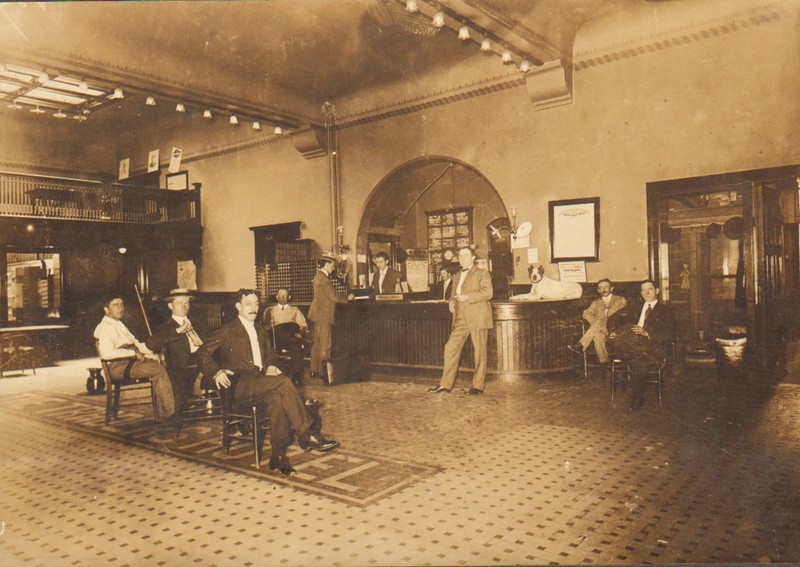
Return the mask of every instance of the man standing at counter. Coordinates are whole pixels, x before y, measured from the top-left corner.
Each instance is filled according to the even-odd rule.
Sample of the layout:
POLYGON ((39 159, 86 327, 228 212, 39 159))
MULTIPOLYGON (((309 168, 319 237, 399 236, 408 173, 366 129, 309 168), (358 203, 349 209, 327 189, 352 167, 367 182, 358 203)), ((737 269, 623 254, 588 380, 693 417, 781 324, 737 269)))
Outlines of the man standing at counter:
POLYGON ((372 291, 373 295, 380 294, 390 294, 400 292, 399 285, 402 279, 402 274, 389 266, 389 257, 387 252, 379 251, 375 256, 373 261, 375 265, 376 269, 373 274, 372 283, 372 291))
POLYGON ((475 371, 471 388, 465 392, 469 395, 480 395, 484 392, 487 367, 487 346, 488 330, 494 327, 490 302, 493 295, 493 289, 490 275, 487 270, 475 266, 475 253, 472 248, 464 247, 459 250, 458 257, 462 270, 454 277, 455 287, 449 301, 449 308, 454 317, 451 333, 444 350, 444 367, 440 385, 427 390, 432 393, 440 393, 451 392, 456 380, 460 356, 467 337, 471 338, 473 346, 475 371))
POLYGON ((310 376, 324 377, 322 365, 330 359, 332 347, 332 329, 334 322, 335 307, 337 303, 346 303, 353 298, 353 294, 346 296, 337 293, 330 280, 330 275, 333 271, 336 259, 332 254, 324 253, 319 260, 319 268, 313 280, 313 299, 308 314, 308 319, 314 323, 312 333, 312 345, 310 357, 310 376))

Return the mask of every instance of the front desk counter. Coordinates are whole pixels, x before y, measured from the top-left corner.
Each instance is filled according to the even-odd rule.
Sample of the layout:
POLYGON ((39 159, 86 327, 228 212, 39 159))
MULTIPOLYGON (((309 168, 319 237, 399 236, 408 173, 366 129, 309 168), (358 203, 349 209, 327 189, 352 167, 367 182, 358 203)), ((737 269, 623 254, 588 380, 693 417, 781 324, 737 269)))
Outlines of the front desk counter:
MULTIPOLYGON (((358 301, 337 306, 333 358, 345 358, 358 365, 360 373, 375 373, 429 376, 441 373, 444 347, 450 333, 452 319, 445 301, 379 302, 358 301)), ((583 299, 570 300, 526 302, 492 302, 494 326, 488 337, 488 373, 490 378, 502 379, 573 374, 581 360, 566 346, 576 343, 581 334, 581 315, 587 301, 583 299)), ((464 371, 473 370, 473 352, 470 340, 462 351, 460 368, 464 371)))

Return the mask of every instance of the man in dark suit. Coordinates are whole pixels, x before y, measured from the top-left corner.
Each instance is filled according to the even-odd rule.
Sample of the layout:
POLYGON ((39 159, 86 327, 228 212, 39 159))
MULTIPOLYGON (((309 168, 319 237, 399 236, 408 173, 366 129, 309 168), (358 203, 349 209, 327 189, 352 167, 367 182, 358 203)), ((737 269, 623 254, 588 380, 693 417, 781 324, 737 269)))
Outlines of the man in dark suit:
POLYGON ((376 269, 373 273, 372 284, 372 294, 397 293, 403 292, 399 286, 402 279, 402 274, 389 266, 389 257, 386 252, 380 251, 375 256, 373 260, 376 269))
POLYGON ((475 253, 470 247, 464 247, 459 252, 459 262, 462 268, 458 275, 454 277, 455 288, 449 301, 449 308, 453 316, 452 330, 444 351, 444 367, 440 385, 428 390, 432 393, 446 393, 451 391, 455 383, 462 350, 467 338, 471 338, 473 346, 475 371, 471 388, 465 392, 470 395, 478 395, 484 392, 487 367, 487 341, 489 329, 493 328, 493 320, 490 302, 493 295, 493 289, 490 276, 487 270, 475 266, 475 253))
POLYGON ((632 400, 628 411, 637 411, 642 408, 644 382, 648 369, 661 363, 664 358, 667 346, 674 337, 675 328, 673 316, 670 309, 658 300, 659 291, 654 281, 648 279, 641 282, 640 291, 643 302, 623 315, 626 311, 621 311, 609 319, 609 328, 615 328, 615 316, 620 314, 623 322, 619 331, 609 333, 611 352, 631 365, 631 378, 632 400))
POLYGON ((440 300, 449 301, 454 285, 453 275, 449 269, 443 266, 439 271, 439 281, 432 286, 429 295, 430 299, 435 300, 440 300))
POLYGON ((172 316, 155 328, 152 335, 145 341, 146 346, 154 352, 161 352, 172 382, 176 403, 179 404, 187 399, 200 386, 195 384, 200 375, 197 353, 203 343, 201 335, 188 318, 192 296, 187 289, 173 289, 165 299, 172 316))
POLYGON ((239 405, 256 405, 261 413, 266 405, 270 420, 270 441, 272 453, 269 462, 270 468, 287 475, 295 472, 288 461, 286 450, 292 441, 291 426, 303 450, 327 451, 338 446, 338 442, 324 440, 309 415, 303 401, 292 383, 276 366, 279 362, 277 354, 267 340, 266 330, 259 324, 255 324, 259 309, 259 300, 256 290, 242 289, 237 294, 236 306, 238 317, 220 328, 205 341, 199 352, 202 370, 206 376, 212 376, 218 388, 231 388, 234 401, 239 405))
POLYGON ((315 377, 324 377, 322 366, 326 361, 330 360, 332 347, 332 328, 334 324, 335 307, 337 303, 345 303, 354 298, 352 294, 345 296, 337 293, 330 280, 330 276, 334 268, 335 258, 332 254, 326 253, 319 260, 319 268, 313 280, 313 299, 308 314, 308 319, 314 323, 312 333, 312 345, 310 357, 310 376, 315 377))

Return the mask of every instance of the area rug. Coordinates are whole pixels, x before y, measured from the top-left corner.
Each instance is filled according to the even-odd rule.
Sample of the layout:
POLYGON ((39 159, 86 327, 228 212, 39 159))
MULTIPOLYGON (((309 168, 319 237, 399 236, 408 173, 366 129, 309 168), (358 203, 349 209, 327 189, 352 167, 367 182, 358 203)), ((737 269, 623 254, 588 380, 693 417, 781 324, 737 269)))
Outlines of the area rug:
MULTIPOLYGON (((221 418, 213 419, 186 424, 177 439, 173 436, 164 437, 156 433, 151 412, 139 407, 121 408, 119 418, 104 426, 105 396, 67 395, 33 391, 4 397, 0 410, 91 435, 101 437, 250 476, 269 482, 288 486, 361 507, 366 506, 412 485, 419 480, 443 470, 438 467, 364 454, 343 448, 328 453, 304 452, 293 444, 288 453, 292 465, 297 471, 296 475, 286 476, 269 469, 266 457, 256 470, 251 445, 247 443, 234 443, 228 455, 221 447, 221 418)), ((267 445, 264 456, 270 453, 267 445)))

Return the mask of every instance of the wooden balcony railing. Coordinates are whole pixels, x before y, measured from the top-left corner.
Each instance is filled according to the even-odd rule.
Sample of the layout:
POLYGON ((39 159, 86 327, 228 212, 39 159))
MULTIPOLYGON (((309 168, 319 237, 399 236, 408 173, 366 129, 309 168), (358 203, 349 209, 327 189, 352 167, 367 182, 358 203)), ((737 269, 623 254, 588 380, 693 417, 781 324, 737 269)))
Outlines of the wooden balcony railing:
POLYGON ((200 190, 171 191, 149 187, 35 176, 0 172, 0 216, 29 217, 107 222, 155 224, 178 223, 200 223, 200 190))

